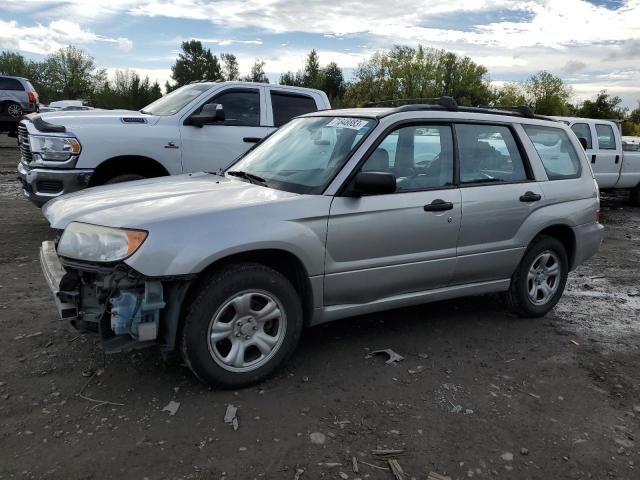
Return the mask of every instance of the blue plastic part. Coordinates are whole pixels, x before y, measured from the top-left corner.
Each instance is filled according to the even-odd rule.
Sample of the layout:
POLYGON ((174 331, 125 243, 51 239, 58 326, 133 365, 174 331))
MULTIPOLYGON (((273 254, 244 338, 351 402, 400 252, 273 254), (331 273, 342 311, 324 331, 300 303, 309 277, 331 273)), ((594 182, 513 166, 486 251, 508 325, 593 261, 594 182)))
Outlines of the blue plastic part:
POLYGON ((165 305, 163 298, 163 289, 160 281, 147 281, 144 293, 124 290, 110 300, 111 304, 111 327, 116 335, 130 334, 134 339, 146 340, 155 339, 158 329, 160 311, 165 305))

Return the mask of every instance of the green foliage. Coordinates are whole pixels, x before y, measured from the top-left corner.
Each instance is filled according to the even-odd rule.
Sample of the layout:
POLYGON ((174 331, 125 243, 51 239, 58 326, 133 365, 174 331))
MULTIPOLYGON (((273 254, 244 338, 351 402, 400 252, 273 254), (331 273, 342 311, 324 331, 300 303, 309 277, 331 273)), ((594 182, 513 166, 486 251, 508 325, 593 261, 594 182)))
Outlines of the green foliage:
POLYGON ((193 81, 205 80, 214 81, 224 79, 221 66, 217 57, 211 53, 210 49, 205 49, 200 41, 196 40, 190 40, 181 43, 181 50, 175 63, 171 68, 172 72, 172 78, 175 83, 171 88, 171 90, 189 83, 193 81))
POLYGON ((264 69, 265 62, 257 58, 251 68, 249 75, 245 76, 243 79, 244 81, 253 82, 265 83, 269 83, 269 81, 265 74, 264 69))
POLYGON ((577 116, 588 118, 601 119, 624 119, 627 110, 619 107, 622 102, 621 98, 617 96, 611 97, 606 90, 602 90, 597 95, 595 100, 585 100, 577 110, 577 116))
POLYGON ((314 49, 307 56, 304 69, 295 73, 291 72, 287 72, 281 75, 279 83, 285 85, 298 86, 323 90, 327 95, 332 103, 340 104, 345 90, 346 86, 341 68, 335 62, 331 62, 325 67, 321 67, 318 54, 314 49))
POLYGON ((226 53, 221 53, 220 57, 223 63, 222 67, 224 79, 228 81, 232 81, 239 80, 239 67, 237 59, 234 54, 226 53))
POLYGON ((156 100, 162 96, 160 85, 156 82, 151 84, 148 77, 141 79, 137 73, 126 70, 116 70, 113 81, 106 81, 102 83, 95 93, 94 102, 96 106, 104 108, 138 110, 156 100))
POLYGON ((459 56, 454 53, 420 46, 416 48, 396 45, 389 51, 376 52, 370 59, 359 65, 355 72, 355 80, 347 89, 345 94, 348 103, 362 104, 368 101, 408 98, 423 98, 445 96, 452 96, 462 105, 477 105, 490 103, 491 95, 486 68, 473 62, 469 57, 459 56))
POLYGON ((533 107, 536 113, 543 115, 567 115, 571 113, 569 105, 569 101, 572 95, 572 89, 563 83, 562 79, 546 71, 541 71, 529 77, 524 86, 524 90, 528 101, 533 107))
POLYGON ((498 88, 494 89, 493 93, 494 99, 492 103, 493 106, 504 107, 527 105, 528 103, 523 85, 518 83, 512 82, 514 83, 507 83, 498 88))

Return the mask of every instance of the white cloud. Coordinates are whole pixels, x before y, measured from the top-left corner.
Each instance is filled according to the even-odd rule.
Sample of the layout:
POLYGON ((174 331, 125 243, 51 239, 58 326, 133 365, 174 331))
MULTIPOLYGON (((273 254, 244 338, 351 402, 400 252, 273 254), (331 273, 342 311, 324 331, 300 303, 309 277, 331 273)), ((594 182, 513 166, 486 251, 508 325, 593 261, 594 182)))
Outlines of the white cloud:
POLYGON ((47 26, 39 24, 35 26, 23 26, 14 21, 5 21, 0 18, 0 48, 16 49, 37 54, 48 54, 69 44, 80 45, 102 42, 115 43, 120 50, 127 51, 134 47, 130 39, 122 37, 114 38, 98 35, 91 31, 84 29, 77 23, 62 19, 51 21, 47 26))

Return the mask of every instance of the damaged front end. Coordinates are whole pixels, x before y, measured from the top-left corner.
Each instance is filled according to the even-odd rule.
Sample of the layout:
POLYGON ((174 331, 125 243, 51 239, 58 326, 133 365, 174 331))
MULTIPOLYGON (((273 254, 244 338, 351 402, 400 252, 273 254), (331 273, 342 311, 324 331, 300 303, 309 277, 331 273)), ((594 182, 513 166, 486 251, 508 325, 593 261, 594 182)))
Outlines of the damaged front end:
POLYGON ((60 318, 68 321, 81 332, 92 332, 100 335, 104 352, 113 353, 159 345, 165 353, 174 350, 181 303, 189 283, 189 279, 161 279, 145 277, 123 263, 112 265, 101 265, 58 258, 54 241, 42 243, 40 256, 43 273, 53 293, 60 318))

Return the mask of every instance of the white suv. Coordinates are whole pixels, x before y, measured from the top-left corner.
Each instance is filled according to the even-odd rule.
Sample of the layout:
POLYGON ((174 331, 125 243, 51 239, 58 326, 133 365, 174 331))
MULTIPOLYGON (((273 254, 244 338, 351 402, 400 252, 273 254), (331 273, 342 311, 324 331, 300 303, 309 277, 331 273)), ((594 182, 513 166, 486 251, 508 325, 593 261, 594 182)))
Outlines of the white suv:
POLYGON ((125 181, 199 171, 217 171, 228 164, 278 127, 298 115, 330 108, 326 94, 321 91, 295 87, 243 82, 198 82, 181 87, 139 111, 112 110, 64 111, 34 115, 20 123, 18 130, 21 155, 18 172, 25 196, 40 206, 52 198, 88 187, 125 181))

